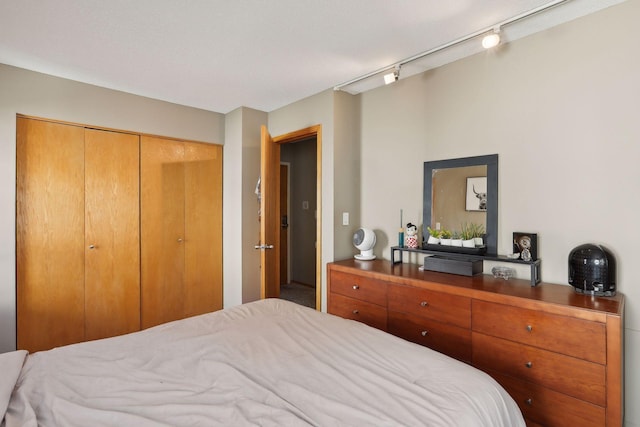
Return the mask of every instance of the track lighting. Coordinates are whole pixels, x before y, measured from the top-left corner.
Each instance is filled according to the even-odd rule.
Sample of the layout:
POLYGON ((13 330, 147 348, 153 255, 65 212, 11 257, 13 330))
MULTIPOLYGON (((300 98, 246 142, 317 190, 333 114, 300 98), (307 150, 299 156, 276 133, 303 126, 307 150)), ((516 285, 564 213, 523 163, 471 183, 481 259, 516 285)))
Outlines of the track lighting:
POLYGON ((384 81, 387 85, 392 83, 398 80, 399 79, 400 65, 396 65, 393 72, 385 74, 384 77, 384 81))
POLYGON ((482 41, 482 45, 485 49, 489 49, 494 47, 498 45, 500 42, 500 29, 501 28, 497 27, 493 30, 493 32, 485 36, 482 41))
POLYGON ((388 72, 392 66, 386 66, 350 80, 335 86, 333 90, 341 90, 346 87, 373 77, 378 78, 380 74, 384 73, 384 80, 385 84, 390 84, 398 80, 400 66, 413 62, 467 42, 483 35, 482 46, 486 49, 497 46, 500 42, 500 32, 505 27, 516 23, 529 17, 545 12, 573 0, 552 0, 540 6, 495 24, 492 27, 484 28, 439 46, 404 59, 396 63, 394 72, 388 72))

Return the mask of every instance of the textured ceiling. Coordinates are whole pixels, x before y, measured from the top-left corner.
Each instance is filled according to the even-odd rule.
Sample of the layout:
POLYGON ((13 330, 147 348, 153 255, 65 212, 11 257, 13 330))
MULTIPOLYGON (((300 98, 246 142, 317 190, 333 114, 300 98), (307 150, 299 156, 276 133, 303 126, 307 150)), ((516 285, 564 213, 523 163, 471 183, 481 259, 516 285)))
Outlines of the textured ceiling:
MULTIPOLYGON (((550 2, 546 0, 275 0, 1 0, 0 5, 0 63, 6 64, 135 94, 223 113, 244 105, 267 112, 483 29, 550 2)), ((504 30, 506 38, 512 40, 622 1, 618 0, 571 0, 536 18, 524 20, 504 30)), ((440 64, 479 51, 479 40, 439 59, 440 64)), ((403 77, 437 65, 425 62, 403 68, 403 77)), ((376 80, 346 89, 357 92, 379 85, 380 79, 376 80)))

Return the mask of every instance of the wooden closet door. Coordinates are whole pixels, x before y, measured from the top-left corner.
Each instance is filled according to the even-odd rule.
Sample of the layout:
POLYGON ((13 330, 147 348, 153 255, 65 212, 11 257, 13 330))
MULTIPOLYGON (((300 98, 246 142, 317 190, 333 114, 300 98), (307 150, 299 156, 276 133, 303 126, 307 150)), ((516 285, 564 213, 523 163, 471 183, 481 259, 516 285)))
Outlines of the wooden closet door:
POLYGON ((67 344, 83 341, 85 336, 84 323, 84 128, 76 126, 59 124, 33 119, 17 118, 16 264, 17 288, 17 348, 33 352, 67 344))
POLYGON ((86 340, 93 340, 133 332, 140 329, 140 304, 139 159, 139 136, 102 130, 86 129, 85 138, 85 272, 86 340))
POLYGON ((184 153, 184 143, 177 141, 153 137, 143 136, 141 142, 141 259, 142 273, 141 282, 142 329, 166 322, 183 318, 184 293, 185 233, 184 235, 185 207, 184 184, 185 180, 184 153))
POLYGON ((222 309, 222 146, 198 143, 185 143, 185 227, 186 242, 185 251, 185 317, 222 309))

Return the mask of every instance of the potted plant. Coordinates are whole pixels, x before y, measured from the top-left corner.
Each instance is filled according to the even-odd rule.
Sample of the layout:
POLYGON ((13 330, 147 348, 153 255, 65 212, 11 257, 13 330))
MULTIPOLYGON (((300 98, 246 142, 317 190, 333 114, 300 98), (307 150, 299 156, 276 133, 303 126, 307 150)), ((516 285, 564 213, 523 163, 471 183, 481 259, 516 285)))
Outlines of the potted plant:
POLYGON ((484 243, 485 228, 483 224, 473 224, 473 235, 475 243, 475 246, 482 246, 484 243))
POLYGON ((452 235, 451 231, 445 229, 441 229, 440 232, 440 244, 449 246, 451 245, 451 241, 452 235))
POLYGON ((466 248, 475 248, 475 239, 474 241, 476 226, 478 225, 471 223, 463 223, 461 227, 460 236, 462 239, 462 246, 466 248))
POLYGON ((451 240, 451 246, 460 247, 462 247, 462 239, 459 232, 458 231, 454 231, 456 232, 453 232, 451 240))
POLYGON ((438 244, 440 243, 441 231, 439 230, 435 230, 429 227, 427 227, 427 232, 428 230, 429 235, 427 243, 430 244, 438 244))

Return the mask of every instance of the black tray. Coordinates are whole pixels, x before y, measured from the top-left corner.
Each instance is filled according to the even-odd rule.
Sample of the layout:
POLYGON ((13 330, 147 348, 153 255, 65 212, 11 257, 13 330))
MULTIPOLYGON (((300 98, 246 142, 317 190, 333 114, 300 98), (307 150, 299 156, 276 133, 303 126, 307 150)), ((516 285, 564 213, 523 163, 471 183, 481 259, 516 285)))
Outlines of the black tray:
POLYGON ((453 246, 437 244, 424 244, 422 249, 426 250, 443 252, 464 254, 475 255, 483 255, 486 253, 487 249, 486 245, 479 246, 472 248, 453 246))

